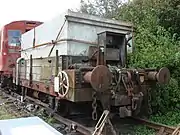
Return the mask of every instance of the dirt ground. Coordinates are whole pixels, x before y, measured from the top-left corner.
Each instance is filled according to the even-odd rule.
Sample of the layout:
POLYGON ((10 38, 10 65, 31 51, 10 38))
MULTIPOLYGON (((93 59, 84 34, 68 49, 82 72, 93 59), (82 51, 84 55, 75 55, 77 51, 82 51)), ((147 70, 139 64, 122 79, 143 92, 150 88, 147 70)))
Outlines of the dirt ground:
POLYGON ((10 101, 12 100, 7 101, 9 100, 2 98, 2 96, 0 96, 0 120, 9 119, 24 117, 26 117, 30 115, 25 112, 21 110, 18 110, 14 104, 15 103, 10 101))

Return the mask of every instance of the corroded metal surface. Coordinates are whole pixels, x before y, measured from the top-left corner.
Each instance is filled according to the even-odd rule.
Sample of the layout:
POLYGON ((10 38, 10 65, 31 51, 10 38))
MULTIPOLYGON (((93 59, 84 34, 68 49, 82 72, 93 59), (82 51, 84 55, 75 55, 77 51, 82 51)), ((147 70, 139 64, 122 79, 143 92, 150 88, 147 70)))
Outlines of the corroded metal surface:
POLYGON ((148 79, 150 80, 157 81, 162 84, 167 84, 169 82, 170 78, 170 72, 168 68, 164 67, 162 68, 158 71, 152 71, 148 73, 148 79))
MULTIPOLYGON (((37 30, 42 32, 46 29, 50 30, 49 35, 43 33, 39 33, 42 37, 40 42, 35 44, 39 45, 49 41, 50 36, 57 37, 55 41, 52 41, 53 46, 52 50, 48 42, 47 46, 37 46, 30 49, 26 48, 22 54, 25 52, 27 56, 25 60, 25 79, 20 79, 23 86, 29 88, 29 90, 35 90, 48 96, 52 96, 59 99, 65 99, 67 104, 71 100, 75 105, 79 102, 86 102, 93 101, 92 104, 93 114, 97 114, 96 108, 106 109, 112 107, 116 108, 111 113, 117 112, 121 116, 125 116, 138 115, 141 111, 142 106, 150 108, 148 102, 146 104, 147 96, 147 88, 157 83, 165 84, 169 82, 170 74, 168 68, 161 68, 160 70, 154 69, 149 69, 127 68, 127 41, 133 38, 130 33, 133 32, 130 25, 125 31, 126 23, 120 26, 113 21, 112 23, 104 22, 99 18, 85 18, 79 16, 78 21, 75 14, 75 18, 68 20, 59 20, 59 18, 51 23, 48 24, 51 26, 43 25, 42 30, 37 30), (67 79, 62 79, 63 77, 57 75, 58 72, 63 72, 67 79), (55 27, 51 24, 55 24, 60 28, 65 27, 62 29, 50 29, 50 27, 55 27), (62 88, 66 88, 64 94, 62 88), (68 23, 73 20, 75 23, 68 23), (101 105, 97 106, 100 100, 101 105), (51 57, 47 59, 49 53, 51 57), (121 26, 124 29, 119 30, 121 26), (56 50, 53 48, 56 44, 56 50), (62 23, 62 27, 58 26, 62 23), (29 87, 26 83, 30 83, 29 87), (126 39, 128 35, 131 36, 126 39), (30 60, 27 59, 31 56, 30 60), (118 28, 114 26, 118 25, 118 28), (86 22, 81 22, 86 20, 86 22), (148 87, 143 87, 145 85, 148 87), (62 84, 62 86, 58 85, 62 84)), ((23 37, 29 38, 27 35, 23 37)))
POLYGON ((170 72, 168 68, 164 67, 165 68, 161 68, 158 73, 157 75, 157 79, 159 83, 167 84, 169 82, 170 78, 170 72))
POLYGON ((104 91, 108 89, 111 83, 112 78, 112 74, 111 73, 107 67, 102 65, 100 65, 96 67, 91 71, 87 72, 84 77, 85 80, 90 83, 93 88, 97 91, 104 91))

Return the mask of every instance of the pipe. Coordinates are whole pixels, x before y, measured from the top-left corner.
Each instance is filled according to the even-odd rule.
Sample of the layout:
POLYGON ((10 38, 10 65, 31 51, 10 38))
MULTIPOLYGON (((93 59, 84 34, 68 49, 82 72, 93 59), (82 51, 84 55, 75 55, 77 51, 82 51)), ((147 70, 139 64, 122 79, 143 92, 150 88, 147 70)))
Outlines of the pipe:
POLYGON ((58 57, 59 59, 58 54, 58 50, 56 50, 55 65, 55 76, 59 75, 58 74, 59 61, 58 57))
POLYGON ((90 69, 90 71, 94 69, 96 67, 83 67, 79 68, 79 71, 89 71, 90 69))
POLYGON ((101 91, 102 92, 108 89, 111 83, 112 79, 112 75, 108 68, 106 66, 102 65, 99 65, 97 66, 91 71, 86 72, 84 76, 83 74, 83 78, 85 82, 90 83, 93 89, 97 91, 101 91))
POLYGON ((150 72, 148 74, 148 79, 151 80, 159 82, 157 83, 165 84, 169 83, 170 79, 170 72, 168 68, 164 67, 162 68, 157 72, 158 71, 150 72))
POLYGON ((15 81, 16 85, 19 85, 19 65, 21 60, 23 60, 25 59, 21 57, 17 59, 16 64, 16 83, 15 81))
POLYGON ((159 72, 154 71, 156 72, 149 72, 148 75, 148 79, 153 81, 157 81, 157 73, 159 72))
POLYGON ((33 65, 32 61, 33 63, 32 57, 32 53, 30 56, 30 67, 29 80, 30 80, 29 84, 31 87, 32 81, 32 63, 33 65))
POLYGON ((83 78, 84 78, 84 79, 87 83, 91 83, 91 79, 92 71, 90 71, 86 73, 83 78))
MULTIPOLYGON (((65 19, 63 24, 60 29, 60 31, 59 31, 57 36, 55 40, 56 41, 57 41, 60 35, 63 30, 64 27, 67 20, 65 19)), ((56 44, 56 42, 52 41, 53 45, 49 53, 48 58, 49 58, 56 44)))

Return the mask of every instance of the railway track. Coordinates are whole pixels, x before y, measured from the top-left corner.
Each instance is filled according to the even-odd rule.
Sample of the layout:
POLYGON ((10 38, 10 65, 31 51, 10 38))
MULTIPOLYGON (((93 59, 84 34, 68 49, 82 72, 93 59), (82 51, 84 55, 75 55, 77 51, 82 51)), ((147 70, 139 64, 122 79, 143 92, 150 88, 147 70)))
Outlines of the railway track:
POLYGON ((158 130, 157 135, 169 135, 167 134, 174 135, 180 135, 180 127, 175 127, 169 126, 159 123, 153 122, 148 120, 135 117, 132 117, 132 119, 137 121, 142 124, 146 125, 148 127, 156 130, 157 132, 158 130))
MULTIPOLYGON (((110 125, 110 129, 113 130, 112 133, 113 135, 117 135, 114 129, 113 128, 111 123, 108 117, 109 112, 105 110, 95 127, 86 127, 83 125, 78 123, 78 122, 71 120, 67 118, 65 118, 54 112, 48 105, 44 103, 39 100, 32 98, 28 96, 26 96, 24 100, 27 101, 31 101, 30 105, 31 104, 32 104, 40 106, 42 108, 44 108, 47 114, 52 117, 56 120, 65 125, 68 127, 68 132, 73 132, 75 131, 81 134, 86 135, 101 135, 102 131, 103 133, 103 128, 105 128, 105 124, 108 123, 110 125)), ((34 115, 26 110, 25 109, 25 107, 21 101, 20 103, 20 100, 21 96, 16 93, 12 92, 9 92, 12 94, 9 94, 1 90, 0 91, 2 96, 11 100, 10 102, 12 102, 17 103, 14 101, 18 101, 20 104, 18 105, 16 104, 17 107, 23 109, 28 113, 32 116, 34 115)), ((108 133, 104 133, 103 135, 107 134, 108 133)))
MULTIPOLYGON (((44 108, 46 112, 50 115, 55 119, 68 127, 68 131, 71 132, 79 133, 85 135, 100 135, 103 131, 104 127, 106 129, 105 125, 108 121, 108 125, 110 125, 111 133, 113 135, 117 135, 117 134, 112 125, 109 119, 107 119, 108 113, 109 115, 108 111, 105 111, 102 116, 98 123, 97 123, 95 127, 87 127, 77 122, 61 116, 56 113, 46 104, 36 99, 26 96, 25 100, 28 101, 30 101, 34 104, 44 108)), ((158 123, 152 122, 148 120, 135 117, 130 117, 129 119, 139 124, 142 124, 157 131, 157 135, 180 135, 180 127, 173 127, 158 123)), ((7 102, 11 102, 16 101, 20 102, 20 95, 17 94, 13 92, 10 93, 12 94, 8 94, 0 90, 4 97, 11 99, 11 101, 7 101, 7 102)), ((109 133, 105 132, 104 131, 103 135, 110 135, 109 133)), ((21 107, 23 109, 24 106, 18 105, 17 106, 17 107, 21 107)), ((32 113, 25 111, 28 113, 31 115, 32 115, 32 113)))

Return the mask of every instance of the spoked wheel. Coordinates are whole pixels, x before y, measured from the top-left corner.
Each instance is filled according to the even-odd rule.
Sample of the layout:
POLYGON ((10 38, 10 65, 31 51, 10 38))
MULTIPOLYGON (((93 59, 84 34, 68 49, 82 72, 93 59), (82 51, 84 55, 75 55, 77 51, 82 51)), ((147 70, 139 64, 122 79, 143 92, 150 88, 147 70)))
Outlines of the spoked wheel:
POLYGON ((67 73, 65 71, 61 71, 60 73, 59 71, 58 77, 60 78, 60 82, 59 85, 60 83, 58 95, 60 98, 63 98, 68 94, 69 90, 69 79, 67 73))

